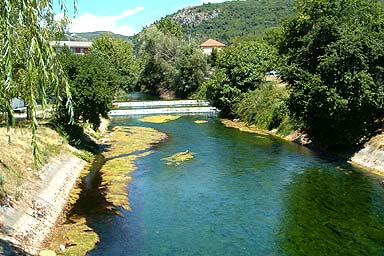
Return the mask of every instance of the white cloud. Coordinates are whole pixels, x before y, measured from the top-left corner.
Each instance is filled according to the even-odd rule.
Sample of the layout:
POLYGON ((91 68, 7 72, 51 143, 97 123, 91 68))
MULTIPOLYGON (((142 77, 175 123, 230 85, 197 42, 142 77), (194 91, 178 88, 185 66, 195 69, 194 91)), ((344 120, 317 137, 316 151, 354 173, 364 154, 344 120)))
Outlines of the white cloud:
POLYGON ((85 13, 79 17, 72 20, 71 24, 69 26, 69 31, 73 33, 77 32, 84 32, 105 31, 110 31, 114 33, 129 36, 133 35, 135 32, 133 28, 127 25, 119 25, 116 23, 120 20, 138 13, 144 10, 144 7, 139 6, 133 9, 124 11, 124 12, 117 16, 97 16, 90 13, 85 13))

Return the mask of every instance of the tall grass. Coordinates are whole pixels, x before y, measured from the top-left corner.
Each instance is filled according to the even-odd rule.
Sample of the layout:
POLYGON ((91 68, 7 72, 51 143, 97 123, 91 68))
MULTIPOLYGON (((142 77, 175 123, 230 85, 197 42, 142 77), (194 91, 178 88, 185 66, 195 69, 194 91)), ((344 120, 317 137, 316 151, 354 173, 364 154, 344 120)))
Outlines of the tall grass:
POLYGON ((285 103, 289 95, 289 91, 283 86, 276 85, 274 82, 267 82, 260 87, 260 88, 245 94, 243 99, 236 105, 235 112, 241 120, 255 125, 259 128, 267 130, 271 130, 276 129, 278 134, 287 135, 294 129, 290 121, 287 109, 285 103))
MULTIPOLYGON (((15 128, 0 127, 0 198, 9 195, 15 199, 20 198, 22 194, 26 192, 25 181, 33 181, 37 176, 39 171, 34 164, 31 142, 31 133, 27 120, 24 124, 21 120, 15 128)), ((41 164, 47 163, 50 158, 65 150, 65 141, 54 131, 40 122, 41 125, 37 131, 37 141, 39 148, 41 164)))

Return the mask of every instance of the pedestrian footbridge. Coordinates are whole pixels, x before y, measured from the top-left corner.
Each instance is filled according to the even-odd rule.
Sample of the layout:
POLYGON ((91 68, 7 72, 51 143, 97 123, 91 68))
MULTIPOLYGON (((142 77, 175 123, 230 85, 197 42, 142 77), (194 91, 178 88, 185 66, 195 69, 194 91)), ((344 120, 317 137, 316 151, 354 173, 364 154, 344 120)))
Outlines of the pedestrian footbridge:
POLYGON ((113 102, 114 109, 109 112, 109 116, 139 115, 171 114, 202 114, 217 115, 218 111, 217 108, 210 106, 209 101, 197 100, 174 100, 170 101, 144 101, 122 102, 113 102))

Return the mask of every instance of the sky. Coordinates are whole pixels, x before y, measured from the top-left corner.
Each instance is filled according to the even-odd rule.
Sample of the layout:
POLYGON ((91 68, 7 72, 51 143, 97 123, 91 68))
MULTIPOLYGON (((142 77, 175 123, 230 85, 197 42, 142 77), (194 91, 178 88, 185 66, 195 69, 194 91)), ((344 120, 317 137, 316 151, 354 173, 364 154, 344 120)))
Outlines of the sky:
MULTIPOLYGON (((80 32, 109 31, 115 33, 130 36, 141 31, 143 27, 151 24, 155 21, 182 8, 210 2, 212 3, 223 2, 227 0, 106 0, 78 0, 78 13, 72 20, 72 22, 69 26, 69 33, 80 32)), ((71 13, 71 9, 73 9, 72 1, 67 1, 67 6, 71 13)))

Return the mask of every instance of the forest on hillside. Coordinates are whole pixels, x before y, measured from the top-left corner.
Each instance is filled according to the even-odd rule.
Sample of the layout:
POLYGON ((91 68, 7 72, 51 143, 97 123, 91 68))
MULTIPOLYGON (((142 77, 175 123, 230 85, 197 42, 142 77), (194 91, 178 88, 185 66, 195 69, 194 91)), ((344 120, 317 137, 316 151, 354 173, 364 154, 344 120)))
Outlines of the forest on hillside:
POLYGON ((263 31, 267 28, 280 26, 282 21, 293 15, 294 0, 249 0, 247 1, 232 1, 214 4, 210 3, 190 8, 184 8, 171 16, 174 20, 181 24, 184 35, 199 41, 203 41, 209 38, 214 38, 227 44, 235 38, 259 35, 263 31))

